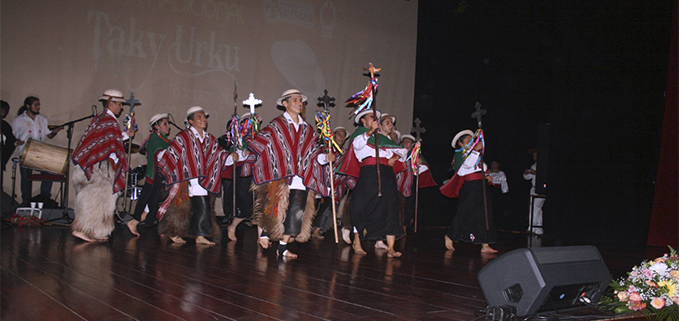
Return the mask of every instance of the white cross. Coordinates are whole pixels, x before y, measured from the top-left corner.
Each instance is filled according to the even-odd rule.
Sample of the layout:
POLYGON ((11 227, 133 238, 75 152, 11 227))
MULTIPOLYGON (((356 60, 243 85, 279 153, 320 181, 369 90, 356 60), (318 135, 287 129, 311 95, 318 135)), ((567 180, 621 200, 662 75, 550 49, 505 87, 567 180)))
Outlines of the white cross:
POLYGON ((253 93, 250 93, 248 99, 243 101, 244 106, 245 105, 249 105, 250 107, 250 112, 253 116, 255 113, 255 106, 257 105, 261 105, 263 101, 255 98, 253 93))

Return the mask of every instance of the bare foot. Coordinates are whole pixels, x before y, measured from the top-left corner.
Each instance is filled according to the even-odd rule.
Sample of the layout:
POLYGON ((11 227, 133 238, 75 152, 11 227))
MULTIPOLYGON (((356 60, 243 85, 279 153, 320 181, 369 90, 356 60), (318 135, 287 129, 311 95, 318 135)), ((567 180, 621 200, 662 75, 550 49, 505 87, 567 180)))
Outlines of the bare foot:
POLYGON ((268 249, 270 245, 270 239, 267 237, 260 237, 258 240, 259 245, 264 249, 268 249))
POLYGON ((359 242, 355 242, 352 244, 352 248, 353 248, 355 253, 358 254, 363 255, 367 254, 367 252, 363 250, 363 249, 360 243, 359 242))
POLYGON ((352 244, 351 237, 351 230, 343 228, 341 230, 342 234, 342 238, 346 244, 352 244))
POLYGON ((378 240, 377 242, 376 240, 375 247, 377 249, 388 249, 388 247, 384 242, 383 240, 378 240))
POLYGON ((215 245, 216 243, 211 241, 207 239, 203 236, 198 236, 196 239, 196 244, 207 245, 215 245))
POLYGON ((169 238, 175 243, 181 244, 185 244, 186 242, 185 240, 178 236, 174 236, 169 238))
POLYGON ((148 214, 148 212, 144 211, 141 215, 141 221, 145 221, 148 214))
POLYGON ((444 239, 445 247, 449 250, 451 251, 455 251, 454 244, 453 246, 453 241, 446 235, 445 234, 444 239))
POLYGON ((233 223, 227 227, 227 233, 229 240, 233 241, 237 241, 236 232, 236 227, 233 223))
POLYGON ((126 225, 132 234, 136 236, 140 236, 140 234, 138 232, 137 227, 140 222, 136 220, 132 220, 128 222, 127 221, 126 225))
POLYGON ((89 238, 86 234, 78 231, 72 231, 72 235, 78 238, 88 242, 97 242, 97 240, 89 238))
POLYGON ((402 254, 403 253, 392 250, 389 250, 387 253, 387 257, 392 258, 397 258, 402 256, 402 254))
POLYGON ((323 240, 324 238, 324 236, 320 234, 320 230, 319 228, 315 228, 312 234, 312 238, 319 239, 319 240, 323 240))
POLYGON ((497 253, 498 251, 492 248, 491 248, 489 244, 483 244, 481 249, 481 253, 497 253))
POLYGON ((297 254, 294 253, 288 250, 286 250, 282 253, 279 253, 277 252, 278 255, 283 257, 285 258, 289 258, 293 259, 298 257, 297 254))

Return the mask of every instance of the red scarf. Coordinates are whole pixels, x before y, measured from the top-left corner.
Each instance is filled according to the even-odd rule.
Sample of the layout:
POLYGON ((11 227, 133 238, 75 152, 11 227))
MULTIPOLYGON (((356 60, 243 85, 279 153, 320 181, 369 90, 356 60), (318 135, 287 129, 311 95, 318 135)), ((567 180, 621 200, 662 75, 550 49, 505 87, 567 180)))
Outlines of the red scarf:
POLYGON ((90 179, 93 172, 93 166, 103 161, 107 161, 110 155, 114 154, 119 160, 115 167, 115 177, 111 192, 115 193, 124 189, 126 184, 125 177, 129 167, 122 141, 122 132, 116 119, 105 111, 94 117, 84 133, 73 154, 73 162, 82 168, 88 180, 90 179))

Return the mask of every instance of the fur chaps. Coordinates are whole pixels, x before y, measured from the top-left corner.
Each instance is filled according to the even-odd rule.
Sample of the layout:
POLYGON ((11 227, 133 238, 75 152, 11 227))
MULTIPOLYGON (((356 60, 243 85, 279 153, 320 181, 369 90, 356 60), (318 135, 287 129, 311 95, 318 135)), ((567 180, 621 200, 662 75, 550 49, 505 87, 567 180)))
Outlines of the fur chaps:
POLYGON ((349 205, 351 191, 345 193, 341 199, 338 206, 337 211, 338 220, 339 220, 342 227, 348 229, 352 230, 353 226, 351 222, 350 206, 349 205))
MULTIPOLYGON (((192 211, 191 201, 188 195, 188 181, 177 183, 179 190, 175 198, 170 204, 167 211, 163 216, 158 225, 158 234, 170 237, 178 236, 184 238, 191 235, 187 235, 192 211)), ((215 196, 210 194, 209 201, 209 206, 213 232, 213 239, 218 241, 221 235, 221 230, 216 220, 215 211, 215 196)))
POLYGON ((110 236, 111 232, 115 229, 114 216, 118 194, 112 192, 115 174, 115 170, 111 169, 107 161, 93 166, 93 172, 90 180, 87 180, 85 173, 80 166, 74 166, 72 173, 72 178, 71 183, 76 191, 75 210, 75 218, 72 224, 72 231, 80 232, 92 239, 104 239, 110 236))
MULTIPOLYGON (((284 231, 283 223, 285 220, 289 203, 289 189, 284 179, 270 182, 259 185, 252 184, 250 189, 255 195, 255 200, 253 206, 253 215, 252 224, 260 226, 265 231, 269 234, 269 238, 273 241, 278 241, 282 239, 284 231)), ((306 204, 302 223, 301 234, 294 236, 295 242, 307 242, 311 237, 313 219, 316 215, 315 200, 316 193, 312 190, 308 190, 306 204)))

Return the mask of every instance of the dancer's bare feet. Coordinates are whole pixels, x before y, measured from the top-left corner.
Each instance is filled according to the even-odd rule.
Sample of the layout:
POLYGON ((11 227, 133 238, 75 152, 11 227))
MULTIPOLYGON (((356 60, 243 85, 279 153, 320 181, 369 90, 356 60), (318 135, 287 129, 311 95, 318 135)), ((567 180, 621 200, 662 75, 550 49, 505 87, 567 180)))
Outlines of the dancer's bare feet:
POLYGON ((352 247, 355 253, 357 254, 364 255, 368 253, 364 250, 363 249, 360 242, 353 241, 352 247))
POLYGON ((488 244, 482 244, 481 253, 497 253, 498 251, 494 249, 488 244))
POLYGON ((227 233, 229 240, 233 241, 237 241, 236 232, 236 226, 232 221, 232 224, 227 227, 227 233))
POLYGON ((387 255, 387 257, 392 258, 397 258, 402 256, 402 253, 400 252, 395 251, 392 249, 393 250, 388 250, 387 255))
POLYGON ((319 228, 315 228, 312 234, 312 238, 317 238, 315 239, 323 240, 324 238, 324 236, 320 234, 321 229, 319 228))
POLYGON ((270 244, 270 239, 267 237, 260 237, 258 240, 259 245, 264 249, 268 249, 271 243, 270 244))
POLYGON ((172 236, 174 237, 170 237, 170 238, 174 243, 181 244, 185 244, 186 242, 185 240, 178 236, 172 236))
POLYGON ((454 244, 453 246, 453 241, 446 235, 445 234, 444 239, 445 247, 449 250, 451 251, 455 251, 454 244))
POLYGON ((129 230, 132 234, 136 236, 140 236, 139 231, 138 233, 137 227, 140 222, 134 219, 126 223, 126 225, 129 230))
POLYGON ((375 249, 388 249, 388 247, 384 242, 383 240, 377 240, 375 244, 375 249))
POLYGON ((215 245, 216 243, 209 240, 203 236, 197 236, 196 240, 196 244, 205 245, 215 245))
POLYGON ((341 229, 342 234, 342 238, 346 244, 352 244, 351 237, 351 230, 344 228, 341 229))
POLYGON ((282 252, 284 253, 279 253, 277 252, 278 255, 283 257, 286 258, 293 259, 298 257, 298 255, 288 250, 286 250, 282 252))
POLYGON ((144 211, 141 215, 141 221, 145 221, 148 214, 148 212, 144 211))
POLYGON ((97 240, 90 238, 84 233, 77 231, 72 231, 72 235, 78 238, 88 242, 96 242, 97 240))

